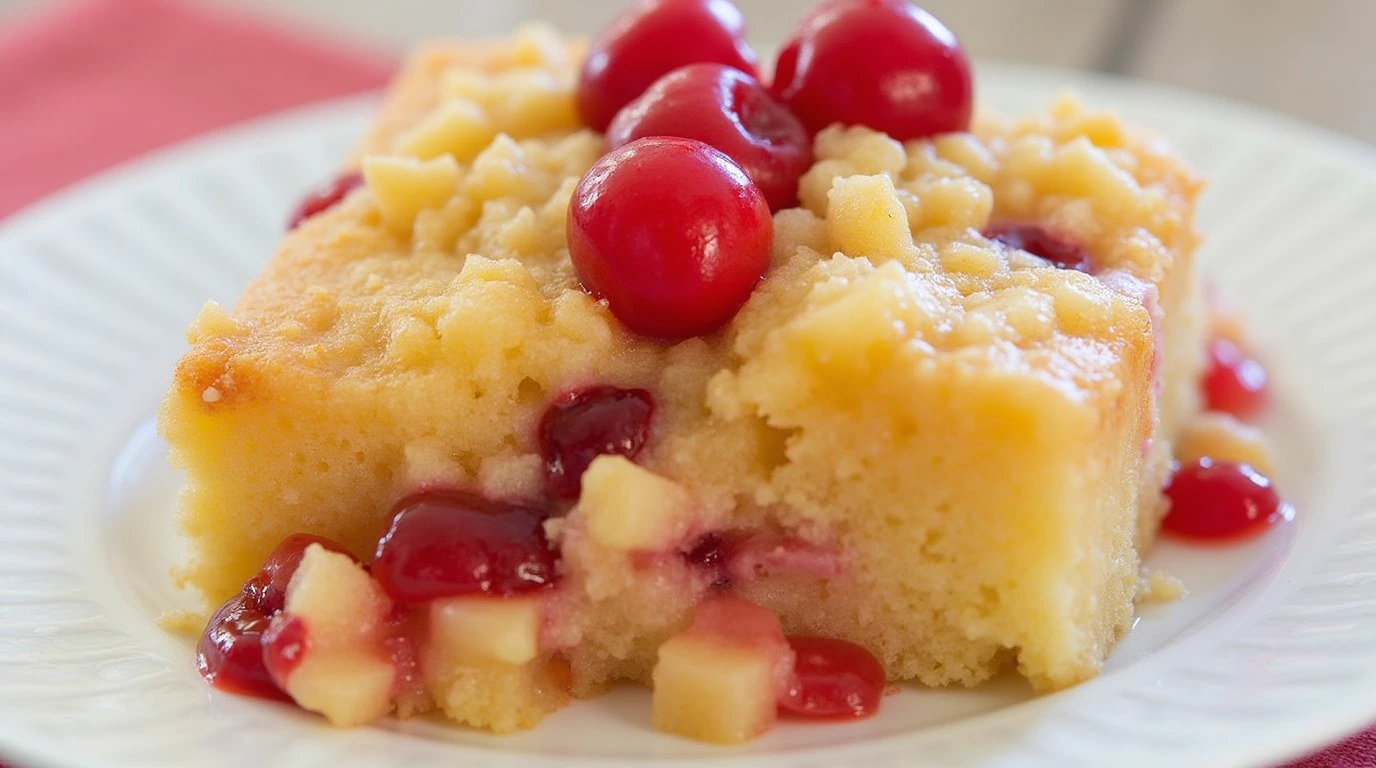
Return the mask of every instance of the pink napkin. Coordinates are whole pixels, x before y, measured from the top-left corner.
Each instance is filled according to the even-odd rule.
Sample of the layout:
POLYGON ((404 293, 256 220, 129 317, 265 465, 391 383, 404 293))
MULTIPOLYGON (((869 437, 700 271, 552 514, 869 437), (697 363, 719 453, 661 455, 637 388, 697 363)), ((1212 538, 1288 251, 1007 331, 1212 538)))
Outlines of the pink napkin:
POLYGON ((1375 726, 1345 741, 1315 753, 1291 764, 1285 768, 1376 768, 1376 726, 1375 726))
POLYGON ((238 15, 215 13, 199 5, 161 0, 80 0, 41 15, 22 17, 0 28, 0 217, 83 177, 141 153, 231 123, 312 101, 380 87, 394 68, 387 59, 357 52, 238 15))
MULTIPOLYGON (((225 125, 300 104, 382 86, 393 68, 389 60, 343 48, 312 36, 174 0, 78 0, 53 11, 0 25, 0 218, 74 181, 136 155, 225 125)), ((1376 765, 1376 728, 1294 764, 1288 768, 1371 768, 1376 765)))

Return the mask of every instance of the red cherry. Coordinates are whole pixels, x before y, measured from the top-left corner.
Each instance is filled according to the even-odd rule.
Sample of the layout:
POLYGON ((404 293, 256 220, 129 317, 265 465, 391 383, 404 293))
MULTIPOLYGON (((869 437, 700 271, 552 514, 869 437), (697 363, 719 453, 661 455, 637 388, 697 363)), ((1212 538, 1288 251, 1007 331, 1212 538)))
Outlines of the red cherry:
POLYGON ((476 594, 507 596, 535 591, 551 585, 555 578, 556 555, 546 539, 542 523, 551 515, 548 510, 522 504, 489 500, 476 494, 455 490, 432 490, 409 496, 396 505, 393 522, 378 544, 370 571, 391 598, 404 603, 422 602, 438 598, 476 594))
POLYGON ((770 265, 773 230, 769 208, 761 192, 737 164, 721 152, 701 142, 683 138, 657 137, 638 140, 605 154, 581 180, 571 201, 567 229, 571 260, 582 285, 591 293, 606 300, 613 314, 631 330, 649 336, 676 339, 716 332, 733 318, 770 265))
POLYGON ((288 230, 294 229, 306 220, 332 207, 340 202, 352 191, 364 183, 363 175, 357 171, 349 171, 340 175, 330 183, 311 192, 302 200, 294 210, 289 220, 288 230))
POLYGON ((1214 338, 1207 347, 1208 360, 1202 382, 1203 393, 1208 409, 1224 411, 1240 418, 1253 417, 1264 409, 1268 401, 1268 377, 1264 366, 1233 342, 1222 338, 1214 338))
POLYGON ((620 16, 591 43, 580 76, 577 95, 579 109, 584 122, 595 131, 604 131, 619 110, 639 96, 660 77, 684 65, 702 62, 720 63, 752 75, 756 73, 756 55, 744 40, 745 22, 740 10, 728 0, 643 0, 620 16))
POLYGON ((543 415, 539 427, 539 444, 546 468, 546 487, 550 497, 571 500, 579 497, 583 473, 597 456, 611 454, 634 458, 647 440, 654 407, 653 397, 643 389, 625 390, 607 385, 571 392, 552 402, 543 415))
POLYGON ((1076 243, 1035 224, 1003 223, 990 226, 983 234, 987 238, 1001 243, 1011 248, 1022 250, 1044 259, 1057 267, 1092 273, 1094 265, 1091 255, 1076 243))
POLYGON ((197 667, 203 678, 216 687, 229 692, 283 700, 289 699, 274 682, 264 663, 263 636, 269 627, 269 619, 253 605, 251 598, 241 594, 224 603, 213 616, 197 645, 197 667))
POLYGON ((244 585, 243 594, 252 601, 252 605, 260 612, 270 617, 284 608, 288 584, 295 573, 309 544, 319 544, 329 551, 352 555, 341 545, 327 538, 308 534, 295 534, 285 539, 269 556, 260 571, 244 585))
POLYGON ((807 15, 784 45, 778 58, 772 88, 813 133, 831 124, 864 125, 902 141, 968 129, 972 107, 972 78, 968 58, 953 34, 936 19, 907 0, 845 0, 827 3, 807 15))
POLYGON ((1162 523, 1163 530, 1189 538, 1202 539, 1230 538, 1255 534, 1285 519, 1286 514, 1269 478, 1247 465, 1202 458, 1178 468, 1163 491, 1170 502, 1169 510, 1162 523))
POLYGON ((298 616, 286 613, 279 613, 272 621, 262 638, 264 667, 276 685, 285 691, 288 678, 302 660, 310 647, 309 633, 305 621, 298 616))
POLYGON ((773 211, 797 204, 798 180, 811 164, 811 139, 803 124, 752 76, 720 64, 700 63, 680 68, 662 77, 648 90, 616 115, 605 137, 610 150, 640 138, 655 136, 675 136, 699 140, 721 151, 741 166, 763 193, 773 211))
POLYGON ((783 711, 809 718, 862 718, 873 714, 878 710, 886 683, 885 671, 879 661, 863 647, 842 640, 805 636, 787 638, 795 653, 795 682, 786 695, 780 698, 779 705, 783 711))

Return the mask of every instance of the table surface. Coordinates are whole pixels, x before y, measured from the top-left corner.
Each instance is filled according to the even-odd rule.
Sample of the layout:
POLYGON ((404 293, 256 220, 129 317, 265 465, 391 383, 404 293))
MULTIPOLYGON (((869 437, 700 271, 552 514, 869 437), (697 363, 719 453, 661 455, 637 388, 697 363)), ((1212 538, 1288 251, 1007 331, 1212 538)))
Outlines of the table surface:
MULTIPOLYGON (((1376 0, 923 0, 922 4, 950 25, 975 55, 1022 62, 1115 72, 1207 92, 1257 104, 1376 142, 1376 46, 1370 42, 1376 27, 1376 0)), ((191 0, 240 8, 250 7, 386 50, 400 50, 419 39, 437 36, 487 36, 501 34, 524 19, 543 18, 570 32, 589 35, 629 0, 389 0, 191 0)), ((736 0, 748 16, 752 38, 760 48, 776 44, 812 0, 736 0)), ((0 24, 6 15, 62 0, 0 0, 0 24)))

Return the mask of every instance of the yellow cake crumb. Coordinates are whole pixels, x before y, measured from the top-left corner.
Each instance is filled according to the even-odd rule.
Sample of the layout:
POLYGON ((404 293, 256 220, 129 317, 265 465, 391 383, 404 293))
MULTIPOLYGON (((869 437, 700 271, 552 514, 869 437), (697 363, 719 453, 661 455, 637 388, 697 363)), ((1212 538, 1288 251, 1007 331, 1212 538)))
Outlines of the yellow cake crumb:
POLYGON ((1173 602, 1185 596, 1187 592, 1183 581, 1175 576, 1157 569, 1143 568, 1139 576, 1136 597, 1136 601, 1141 604, 1156 604, 1173 602))

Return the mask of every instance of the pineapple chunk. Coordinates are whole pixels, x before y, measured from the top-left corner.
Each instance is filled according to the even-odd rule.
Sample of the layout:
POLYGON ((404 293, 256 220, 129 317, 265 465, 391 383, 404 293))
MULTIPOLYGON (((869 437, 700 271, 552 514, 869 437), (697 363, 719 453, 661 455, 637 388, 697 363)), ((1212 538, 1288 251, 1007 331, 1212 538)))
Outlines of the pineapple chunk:
POLYGON ((453 99, 442 104, 423 122, 406 133, 398 139, 398 149, 404 153, 425 160, 449 154, 461 162, 470 161, 494 139, 497 132, 487 114, 481 106, 468 99, 453 99))
POLYGON ((655 474, 618 455, 604 455, 595 459, 583 475, 579 508, 585 518, 589 535, 603 545, 622 550, 664 550, 676 546, 686 537, 693 518, 693 503, 690 493, 679 484, 655 474))
POLYGON ((652 724, 659 730, 714 743, 731 744, 744 742, 766 731, 776 719, 778 697, 787 690, 793 678, 794 655, 774 614, 737 597, 714 597, 700 605, 691 626, 661 645, 653 673, 652 724))
POLYGON ((298 705, 307 710, 322 714, 336 727, 353 727, 368 723, 388 713, 391 707, 391 692, 396 671, 389 661, 376 655, 348 650, 320 651, 313 648, 292 672, 287 681, 286 691, 298 705))
POLYGON ((865 256, 876 262, 884 258, 894 258, 911 251, 914 246, 907 213, 889 176, 881 174, 870 176, 854 176, 836 179, 829 193, 826 221, 829 237, 834 248, 850 256, 865 256))
POLYGON ((310 638, 299 661, 279 684, 301 708, 323 714, 334 726, 346 727, 361 725, 387 713, 392 707, 391 693, 396 671, 382 648, 383 622, 393 604, 364 568, 348 556, 312 543, 307 549, 287 589, 284 615, 295 616, 303 622, 310 638))
POLYGON ((420 211, 442 207, 456 192, 460 181, 460 170, 456 160, 447 154, 423 161, 413 157, 395 156, 369 156, 363 160, 363 172, 368 186, 376 197, 379 209, 387 225, 398 233, 410 234, 416 217, 420 211))
POLYGON ((1229 414, 1221 412, 1206 412, 1191 419, 1182 430, 1176 450, 1176 458, 1186 462, 1203 458, 1248 464, 1263 474, 1271 476, 1274 470, 1274 463, 1270 446, 1259 429, 1240 421, 1229 414))
POLYGON ((326 643, 336 646, 358 646, 374 642, 379 636, 382 621, 391 610, 391 601, 366 571, 348 555, 328 550, 318 544, 311 544, 306 550, 296 572, 288 586, 285 604, 285 612, 298 616, 306 622, 316 643, 326 643))
POLYGON ((430 608, 430 636, 432 645, 454 660, 467 663, 496 662, 513 665, 520 665, 534 660, 539 652, 540 600, 538 596, 524 597, 458 597, 432 601, 430 608))
POLYGON ((707 637, 680 635, 671 639, 660 647, 658 662, 653 672, 652 723, 655 729, 702 741, 725 744, 742 743, 766 731, 775 720, 777 707, 772 662, 768 655, 752 648, 724 644, 707 637))
POLYGON ((857 385, 872 376, 871 371, 899 351, 907 335, 914 329, 925 329, 931 326, 932 314, 924 308, 930 298, 923 287, 908 281, 902 268, 896 262, 889 262, 853 282, 847 291, 835 297, 819 297, 814 307, 791 323, 793 345, 809 359, 857 385))

